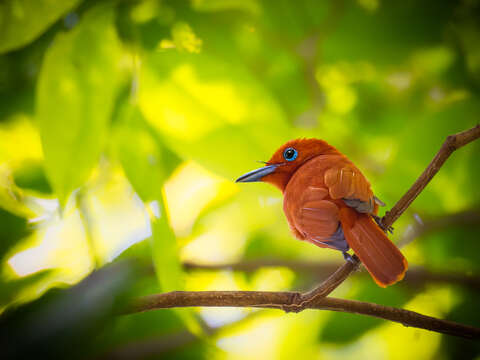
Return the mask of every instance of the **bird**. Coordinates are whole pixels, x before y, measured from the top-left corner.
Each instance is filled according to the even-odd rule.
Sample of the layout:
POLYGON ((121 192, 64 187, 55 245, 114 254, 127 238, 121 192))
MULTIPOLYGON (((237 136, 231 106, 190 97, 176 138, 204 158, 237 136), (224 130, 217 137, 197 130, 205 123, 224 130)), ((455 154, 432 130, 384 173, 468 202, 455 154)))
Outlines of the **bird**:
POLYGON ((377 284, 382 287, 391 285, 403 279, 408 267, 408 262, 400 251, 388 237, 385 231, 380 226, 382 221, 378 215, 378 207, 386 205, 374 195, 369 182, 359 169, 342 153, 324 140, 313 138, 302 138, 289 141, 282 145, 261 168, 251 171, 239 177, 235 182, 265 182, 273 185, 283 192, 283 208, 290 230, 297 239, 309 242, 319 247, 341 251, 346 261, 354 261, 348 250, 353 250, 377 284))

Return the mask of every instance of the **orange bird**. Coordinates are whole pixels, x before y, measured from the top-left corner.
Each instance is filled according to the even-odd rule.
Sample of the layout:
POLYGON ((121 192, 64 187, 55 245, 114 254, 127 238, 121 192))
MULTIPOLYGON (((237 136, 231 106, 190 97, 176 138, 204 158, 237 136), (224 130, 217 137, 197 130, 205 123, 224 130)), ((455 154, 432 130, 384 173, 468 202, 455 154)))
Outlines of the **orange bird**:
POLYGON ((308 241, 316 245, 341 251, 347 261, 352 259, 347 252, 351 247, 360 259, 377 284, 383 288, 402 279, 408 267, 408 263, 400 251, 388 238, 379 226, 378 205, 385 205, 373 194, 369 182, 355 165, 344 155, 335 148, 322 140, 314 139, 296 139, 288 142, 279 148, 265 166, 245 174, 236 180, 236 182, 250 182, 263 181, 274 185, 282 191, 284 196, 283 208, 291 231, 298 239, 308 241))

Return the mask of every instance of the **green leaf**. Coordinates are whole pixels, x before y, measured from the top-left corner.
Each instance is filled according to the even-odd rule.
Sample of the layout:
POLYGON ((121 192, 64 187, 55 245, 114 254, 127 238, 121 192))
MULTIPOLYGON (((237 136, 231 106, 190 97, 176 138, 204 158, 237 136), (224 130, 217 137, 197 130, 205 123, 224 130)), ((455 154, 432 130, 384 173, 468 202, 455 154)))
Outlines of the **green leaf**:
POLYGON ((130 182, 143 201, 147 202, 160 198, 163 184, 167 177, 180 162, 179 158, 164 146, 159 137, 153 132, 145 121, 138 107, 126 100, 120 107, 118 115, 118 122, 116 127, 114 136, 117 155, 130 182))
MULTIPOLYGON (((152 235, 151 240, 153 261, 156 273, 160 286, 161 291, 166 292, 184 290, 184 277, 183 268, 180 260, 178 246, 174 232, 170 226, 164 201, 164 195, 157 200, 159 215, 152 222, 152 235)), ((202 335, 202 329, 193 311, 189 309, 183 310, 176 309, 175 311, 184 322, 191 332, 198 335, 202 335)))
MULTIPOLYGON (((38 357, 48 359, 58 359, 93 358, 91 345, 93 341, 100 337, 116 312, 125 305, 123 296, 132 284, 133 276, 129 263, 122 262, 108 265, 94 272, 82 281, 74 286, 66 289, 51 289, 37 300, 2 314, 0 318, 0 338, 2 342, 2 358, 28 359, 38 357)), ((40 276, 47 272, 41 272, 31 276, 40 276)))
POLYGON ((175 236, 169 224, 166 210, 163 199, 159 198, 157 202, 159 209, 159 214, 152 222, 152 245, 153 259, 157 275, 162 291, 166 292, 171 291, 180 290, 184 288, 183 273, 181 264, 179 260, 178 248, 175 236))
POLYGON ((147 120, 164 138, 168 146, 184 158, 191 159, 225 177, 234 178, 255 166, 254 160, 267 160, 276 148, 291 137, 283 111, 269 93, 252 76, 241 64, 233 64, 205 54, 187 54, 170 51, 152 55, 146 61, 142 74, 139 98, 139 105, 147 120))
POLYGON ((43 270, 27 276, 11 280, 0 279, 0 286, 2 290, 0 293, 0 307, 8 305, 14 300, 16 296, 24 290, 27 289, 35 284, 40 282, 51 276, 54 270, 43 270))
POLYGON ((115 133, 115 142, 117 153, 125 173, 131 184, 144 202, 152 201, 152 244, 153 259, 160 286, 162 291, 170 291, 183 289, 183 279, 182 267, 179 259, 176 238, 170 226, 164 201, 163 186, 165 180, 173 168, 165 166, 169 163, 168 158, 172 156, 153 135, 148 128, 138 107, 127 100, 121 106, 118 116, 118 120, 115 133))
POLYGON ((0 5, 0 53, 2 53, 20 48, 34 40, 39 36, 50 26, 62 16, 82 1, 80 0, 64 0, 60 1, 42 0, 5 0, 0 5))
MULTIPOLYGON (((154 266, 161 291, 166 292, 184 289, 184 276, 183 269, 179 256, 179 252, 176 237, 170 225, 164 199, 163 185, 165 180, 179 162, 177 157, 164 147, 161 141, 145 122, 141 113, 136 105, 126 101, 120 108, 115 139, 117 153, 126 175, 135 190, 145 203, 150 201, 152 234, 150 241, 154 266)), ((174 310, 180 317, 191 331, 197 334, 201 334, 201 329, 191 310, 174 310)))
POLYGON ((15 183, 9 168, 5 166, 0 166, 0 207, 6 210, 15 215, 25 218, 33 217, 35 215, 32 211, 27 205, 26 197, 23 192, 15 183))
POLYGON ((101 153, 106 135, 108 122, 113 105, 117 81, 117 63, 119 52, 119 42, 114 28, 113 8, 106 6, 97 6, 86 13, 81 21, 71 32, 59 34, 47 52, 39 78, 37 93, 37 112, 43 149, 45 156, 46 174, 63 205, 70 192, 87 180, 101 153))
POLYGON ((1 231, 0 236, 0 260, 4 258, 8 251, 19 241, 24 238, 28 235, 30 231, 28 228, 26 219, 15 215, 11 213, 0 208, 0 227, 1 231))
POLYGON ((30 189, 42 193, 47 194, 51 194, 52 190, 48 181, 41 163, 37 162, 29 162, 29 163, 16 170, 13 175, 15 184, 20 188, 25 189, 30 189))

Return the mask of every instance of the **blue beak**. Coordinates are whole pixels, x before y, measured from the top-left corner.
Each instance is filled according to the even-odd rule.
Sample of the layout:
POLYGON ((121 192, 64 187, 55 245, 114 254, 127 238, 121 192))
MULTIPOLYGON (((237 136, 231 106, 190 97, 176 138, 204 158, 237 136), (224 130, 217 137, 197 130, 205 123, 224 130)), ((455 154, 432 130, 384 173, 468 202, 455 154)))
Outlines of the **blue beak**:
POLYGON ((249 172, 245 174, 238 178, 235 182, 256 182, 261 181, 263 177, 274 172, 278 165, 268 165, 263 167, 249 172))

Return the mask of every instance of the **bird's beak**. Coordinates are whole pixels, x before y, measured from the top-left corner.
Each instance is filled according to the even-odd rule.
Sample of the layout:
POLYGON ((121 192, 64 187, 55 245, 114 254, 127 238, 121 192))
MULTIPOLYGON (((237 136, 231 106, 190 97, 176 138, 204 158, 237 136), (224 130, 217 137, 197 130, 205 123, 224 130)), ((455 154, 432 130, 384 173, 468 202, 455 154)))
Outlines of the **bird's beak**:
POLYGON ((238 178, 235 182, 255 182, 262 181, 262 178, 267 175, 273 173, 278 166, 278 165, 274 164, 272 165, 268 165, 258 169, 249 172, 245 174, 238 178))

